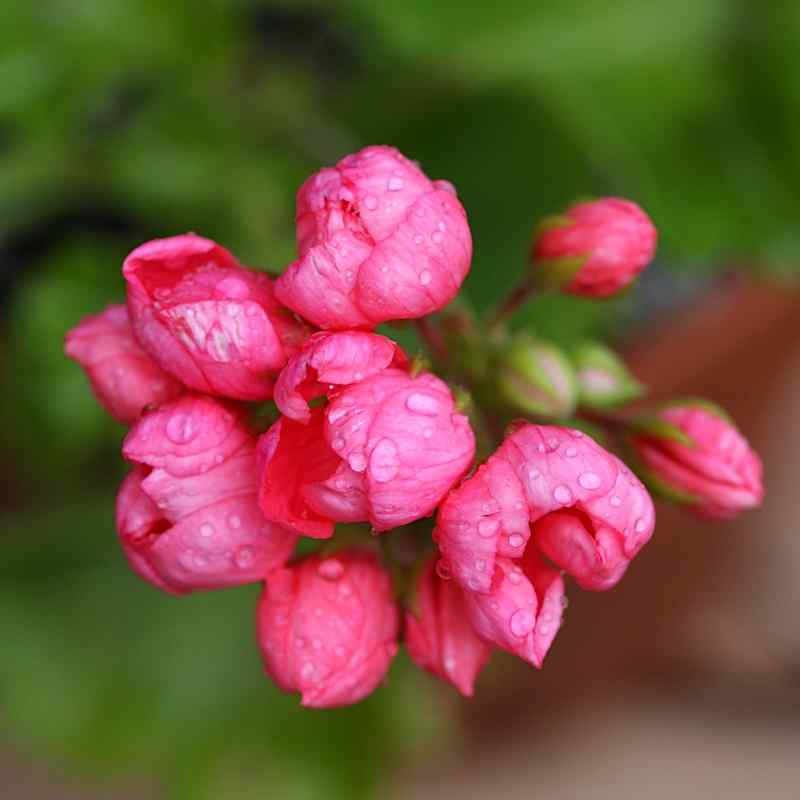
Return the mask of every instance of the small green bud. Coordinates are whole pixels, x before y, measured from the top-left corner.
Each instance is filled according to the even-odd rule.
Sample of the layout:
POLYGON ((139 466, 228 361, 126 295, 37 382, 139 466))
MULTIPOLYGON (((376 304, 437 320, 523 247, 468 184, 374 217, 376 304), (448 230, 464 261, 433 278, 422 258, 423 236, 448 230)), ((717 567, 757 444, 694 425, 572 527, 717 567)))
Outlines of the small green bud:
POLYGON ((586 408, 604 410, 622 406, 642 396, 645 390, 643 385, 636 380, 616 353, 606 346, 596 342, 585 342, 578 346, 573 355, 579 389, 579 404, 586 408))
POLYGON ((553 344, 537 339, 525 332, 514 337, 507 349, 501 356, 498 374, 498 381, 501 394, 517 410, 542 417, 561 418, 568 416, 574 411, 577 397, 577 383, 572 365, 563 352, 553 344))

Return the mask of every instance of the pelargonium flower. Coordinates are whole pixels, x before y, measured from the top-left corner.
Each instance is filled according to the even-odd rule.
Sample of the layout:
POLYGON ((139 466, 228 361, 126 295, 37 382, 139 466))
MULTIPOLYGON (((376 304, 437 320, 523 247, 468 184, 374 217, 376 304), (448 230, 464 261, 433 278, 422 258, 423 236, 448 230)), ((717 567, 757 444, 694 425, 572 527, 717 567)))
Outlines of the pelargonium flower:
POLYGON ((243 400, 263 400, 272 397, 274 378, 308 333, 307 328, 275 299, 272 282, 265 274, 243 268, 229 252, 213 241, 191 234, 147 242, 136 249, 124 260, 123 273, 128 285, 128 307, 134 332, 140 343, 162 367, 192 389, 206 393, 243 400))
POLYGON ((276 282, 276 294, 280 301, 319 327, 327 329, 371 328, 387 320, 417 318, 442 308, 454 298, 469 269, 472 252, 471 236, 465 213, 450 183, 430 180, 417 166, 392 147, 372 146, 344 158, 335 167, 323 169, 307 180, 297 194, 297 240, 299 257, 276 282))
POLYGON ((541 281, 571 294, 590 297, 607 297, 625 289, 652 260, 655 255, 657 232, 648 215, 637 204, 624 199, 609 197, 573 205, 562 215, 546 219, 533 243, 534 272, 541 281))
POLYGON ((267 674, 285 691, 300 691, 302 706, 317 708, 351 705, 371 693, 384 678, 397 651, 399 615, 389 575, 380 565, 374 553, 350 548, 326 557, 315 554, 273 572, 267 580, 257 611, 257 634, 267 674))
POLYGON ((455 410, 452 394, 445 383, 427 372, 414 377, 401 369, 389 368, 333 393, 327 406, 311 408, 307 425, 283 416, 259 439, 261 477, 260 504, 267 518, 289 526, 309 536, 323 538, 331 536, 336 522, 369 521, 376 531, 384 531, 429 515, 471 464, 475 447, 474 437, 467 418, 455 410))
POLYGON ((110 305, 101 313, 86 317, 66 334, 65 353, 81 365, 87 375, 96 398, 113 418, 124 424, 132 424, 146 407, 157 406, 180 395, 184 389, 180 383, 162 370, 158 364, 144 351, 133 336, 126 307, 122 305, 110 305))
POLYGON ((669 497, 691 508, 700 516, 714 518, 729 518, 759 505, 763 498, 762 469, 761 460, 725 413, 709 402, 688 400, 661 409, 658 413, 635 424, 629 440, 641 465, 646 480, 669 497))
POLYGON ((276 383, 274 397, 276 405, 285 416, 305 423, 309 422, 311 414, 308 401, 369 377, 391 366, 402 367, 407 364, 406 356, 396 343, 385 337, 373 333, 354 331, 338 332, 320 332, 309 337, 296 355, 292 357, 280 374, 276 383))
POLYGON ((174 593, 231 586, 257 581, 284 563, 292 551, 298 534, 263 517, 257 503, 256 438, 246 427, 239 412, 211 398, 187 395, 142 417, 125 438, 123 454, 135 467, 122 484, 117 501, 117 523, 121 544, 135 572, 158 587, 174 593))
POLYGON ((443 579, 435 569, 436 557, 427 560, 416 579, 413 609, 405 612, 405 626, 404 641, 409 655, 416 664, 456 687, 464 696, 472 697, 475 679, 490 657, 491 649, 476 633, 468 616, 466 593, 455 581, 443 579))
POLYGON ((581 432, 564 428, 526 424, 514 431, 480 469, 450 494, 440 508, 435 535, 446 565, 462 587, 468 590, 476 611, 471 618, 478 631, 496 645, 511 650, 507 638, 491 631, 502 631, 520 640, 523 657, 539 666, 549 641, 539 640, 555 634, 557 604, 563 594, 560 576, 542 560, 542 556, 573 577, 583 589, 606 590, 618 582, 633 557, 651 537, 655 519, 652 502, 645 488, 621 461, 581 432), (539 630, 538 613, 550 615, 539 630))

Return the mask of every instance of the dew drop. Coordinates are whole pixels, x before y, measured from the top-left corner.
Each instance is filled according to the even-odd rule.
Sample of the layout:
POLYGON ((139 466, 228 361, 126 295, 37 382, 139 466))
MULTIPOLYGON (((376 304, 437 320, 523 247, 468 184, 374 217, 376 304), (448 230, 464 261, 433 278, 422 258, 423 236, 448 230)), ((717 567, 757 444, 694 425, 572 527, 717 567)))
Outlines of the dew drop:
POLYGON ((439 559, 436 563, 435 567, 437 575, 443 580, 449 580, 452 578, 452 574, 450 566, 448 562, 443 559, 439 559))
POLYGON ((511 617, 509 625, 511 633, 516 637, 521 638, 527 636, 533 629, 535 623, 534 616, 529 610, 521 609, 514 613, 511 617))
POLYGON ((514 548, 518 548, 522 546, 524 542, 524 537, 519 534, 515 534, 509 537, 509 545, 514 548))
POLYGON ((443 241, 443 234, 439 231, 437 231, 432 234, 431 238, 434 243, 439 244, 443 241))
POLYGON ((477 571, 481 572, 485 570, 486 564, 485 560, 481 559, 477 559, 474 566, 477 571))
POLYGON ((428 440, 432 438, 433 434, 433 430, 430 428, 428 428, 423 431, 423 437, 428 440))
POLYGON ((397 448, 393 441, 387 438, 383 438, 376 445, 371 454, 369 463, 370 473, 374 480, 380 483, 385 483, 395 478, 399 471, 400 467, 400 463, 398 457, 397 448))
POLYGON ((241 569, 246 569, 251 568, 255 560, 255 555, 251 547, 242 547, 237 552, 235 557, 236 565, 241 569))
POLYGON ((611 506, 616 508, 620 506, 622 501, 621 502, 621 498, 617 495, 612 495, 609 501, 611 506))
POLYGON ((171 416, 166 425, 166 433, 168 438, 173 442, 177 444, 184 444, 193 439, 196 433, 192 419, 188 414, 177 413, 171 416))
POLYGON ((345 441, 341 437, 337 437, 332 444, 333 449, 337 451, 341 451, 345 446, 345 441))
POLYGON ((589 490, 597 489, 601 484, 601 478, 596 473, 590 472, 580 474, 577 481, 582 488, 589 490))
POLYGON ((440 410, 439 402, 436 398, 428 394, 416 392, 410 395, 406 400, 406 408, 410 411, 427 416, 436 416, 440 410))
POLYGON ((241 520, 239 516, 235 515, 231 515, 228 519, 228 523, 229 527, 233 529, 237 529, 241 527, 241 520))
POLYGON ((636 522, 634 528, 635 532, 639 533, 643 533, 646 529, 647 526, 645 520, 640 518, 636 522))
POLYGON ((572 499, 572 493, 566 485, 561 484, 553 490, 553 497, 555 501, 563 505, 570 503, 572 499))
POLYGON ((320 562, 317 568, 317 572, 320 577, 329 581, 337 581, 344 574, 344 567, 341 561, 335 558, 329 558, 320 562))
POLYGON ((478 525, 478 532, 480 536, 487 538, 493 536, 499 528, 499 522, 494 519, 482 519, 478 525))
POLYGON ((389 191, 397 191, 401 190, 404 186, 404 182, 402 178, 392 177, 388 182, 387 187, 389 191))
POLYGON ((200 534, 205 538, 210 538, 214 533, 214 526, 209 523, 204 523, 200 528, 200 534))
POLYGON ((576 456, 578 451, 575 447, 571 446, 566 449, 565 453, 567 457, 572 458, 576 456))
POLYGON ((424 270, 420 273, 419 278, 420 284, 424 286, 429 285, 432 279, 432 273, 428 270, 424 270))
POLYGON ((301 678, 305 680, 310 680, 314 673, 314 668, 313 663, 306 661, 301 668, 300 673, 301 678))
POLYGON ((363 452, 353 452, 348 457, 348 463, 351 469, 356 472, 363 472, 366 467, 366 458, 363 452))
POLYGON ((414 243, 418 245, 422 245, 424 241, 424 237, 422 235, 418 234, 414 236, 414 243))
POLYGON ((364 205, 366 209, 371 211, 376 209, 378 205, 378 201, 376 197, 372 195, 366 195, 364 199, 364 205))

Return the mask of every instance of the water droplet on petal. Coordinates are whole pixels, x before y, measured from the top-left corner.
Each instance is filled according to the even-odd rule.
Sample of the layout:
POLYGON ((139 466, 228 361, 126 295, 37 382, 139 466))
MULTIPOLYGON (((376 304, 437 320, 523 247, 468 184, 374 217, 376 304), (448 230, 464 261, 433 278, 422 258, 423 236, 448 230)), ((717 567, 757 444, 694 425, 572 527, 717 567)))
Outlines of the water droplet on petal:
POLYGON ((320 577, 329 581, 336 581, 344 574, 344 567, 341 561, 335 558, 329 558, 320 562, 317 568, 317 572, 320 577))
POLYGON ((511 633, 516 637, 521 638, 525 637, 533 630, 535 622, 534 616, 531 611, 524 609, 520 609, 514 613, 511 617, 509 625, 511 633))
POLYGON ((601 484, 601 478, 596 473, 590 472, 580 474, 577 481, 582 488, 589 490, 597 489, 601 484))
POLYGON ((366 458, 363 452, 352 452, 348 457, 348 463, 351 469, 356 472, 363 472, 366 467, 366 458))
POLYGON ((404 182, 402 178, 392 177, 388 182, 387 186, 389 191, 397 191, 401 190, 404 186, 404 182))
POLYGON ((423 431, 423 437, 426 439, 431 439, 433 435, 433 430, 430 428, 428 428, 423 431))
POLYGON ((646 522, 642 519, 638 519, 635 524, 634 528, 636 533, 642 533, 646 530, 647 526, 646 522))
POLYGON ((523 536, 519 534, 515 534, 509 537, 509 545, 514 548, 518 548, 522 546, 525 540, 523 536))
POLYGON ((202 537, 208 538, 214 535, 214 526, 208 523, 204 523, 200 528, 200 533, 202 537))
POLYGON ((166 433, 168 438, 173 442, 177 444, 184 444, 193 439, 196 434, 193 421, 190 415, 179 413, 171 416, 166 425, 166 433))
POLYGON ((440 407, 438 399, 429 394, 416 392, 408 396, 405 404, 407 409, 413 412, 427 416, 435 416, 438 414, 440 407))
POLYGON ((422 235, 418 234, 414 236, 414 243, 418 245, 422 245, 424 241, 424 237, 422 235))
POLYGON ((443 241, 443 234, 439 231, 437 231, 432 234, 431 238, 434 243, 439 244, 443 241))
POLYGON ((378 205, 378 201, 376 197, 372 195, 366 195, 363 202, 366 209, 371 211, 376 209, 378 205))
POLYGON ((621 498, 617 495, 612 495, 609 501, 611 506, 614 507, 619 507, 621 504, 621 498))
POLYGON ((575 447, 571 446, 566 449, 565 453, 567 457, 572 458, 576 456, 578 451, 575 447))
POLYGON ((448 562, 443 559, 439 559, 436 563, 435 568, 438 575, 442 580, 449 580, 452 578, 452 574, 450 566, 448 562))
POLYGON ((494 519, 482 519, 478 525, 478 532, 480 536, 487 538, 493 536, 499 528, 499 522, 494 519))
POLYGON ((334 450, 338 451, 342 450, 345 446, 345 441, 341 437, 337 437, 332 443, 332 446, 334 450))
POLYGON ((251 547, 242 547, 237 552, 235 557, 236 565, 242 569, 247 569, 253 566, 255 559, 255 555, 251 547))
POLYGON ((310 680, 314 673, 314 668, 313 663, 306 661, 301 668, 300 673, 301 678, 305 680, 310 680))
POLYGON ((380 483, 384 483, 392 480, 398 474, 400 467, 400 463, 396 446, 392 440, 384 438, 377 443, 370 456, 369 468, 370 473, 374 480, 380 483))
POLYGON ((241 524, 241 520, 239 516, 235 515, 231 515, 228 519, 228 524, 232 529, 236 529, 240 528, 241 524))
POLYGON ((553 497, 555 501, 563 505, 569 504, 572 500, 572 493, 568 487, 562 484, 556 487, 553 492, 553 497))

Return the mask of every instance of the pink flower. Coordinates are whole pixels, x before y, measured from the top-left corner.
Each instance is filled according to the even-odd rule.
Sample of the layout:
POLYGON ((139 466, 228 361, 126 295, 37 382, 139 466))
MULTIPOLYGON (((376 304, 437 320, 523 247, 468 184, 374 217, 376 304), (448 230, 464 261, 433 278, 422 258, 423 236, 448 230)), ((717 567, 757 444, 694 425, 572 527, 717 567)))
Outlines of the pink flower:
POLYGON ((427 372, 414 377, 399 369, 387 369, 333 393, 331 401, 324 407, 311 408, 307 426, 284 416, 259 440, 261 478, 260 505, 268 519, 290 526, 309 536, 324 538, 332 535, 335 522, 369 521, 376 530, 385 531, 429 515, 471 464, 475 449, 474 437, 466 417, 455 412, 453 398, 446 384, 427 372))
POLYGON ((296 542, 296 533, 264 519, 257 505, 256 440, 236 411, 210 398, 186 396, 142 417, 125 438, 122 454, 136 466, 123 483, 117 499, 117 525, 122 546, 135 572, 161 589, 177 593, 231 586, 258 581, 287 560, 296 542))
POLYGON ((442 308, 454 298, 469 269, 472 252, 471 235, 463 209, 450 183, 431 180, 414 164, 392 147, 372 146, 342 159, 335 167, 321 170, 305 182, 297 194, 297 240, 299 257, 276 282, 276 295, 283 303, 319 327, 327 329, 371 328, 386 320, 417 318, 442 308))
POLYGON ((384 678, 397 649, 399 617, 389 576, 372 553, 351 549, 326 558, 313 555, 272 573, 267 580, 257 611, 257 633, 266 671, 283 691, 300 691, 302 706, 315 708, 352 705, 372 692, 384 678))
POLYGON ((417 578, 415 610, 405 612, 405 644, 411 659, 421 667, 453 685, 465 696, 472 697, 475 679, 487 662, 491 652, 490 647, 478 637, 469 620, 465 592, 453 580, 443 580, 437 573, 435 567, 436 558, 432 558, 425 565, 417 578))
POLYGON ((296 350, 307 332, 304 326, 275 300, 272 283, 266 275, 241 267, 229 252, 212 241, 191 234, 148 242, 138 247, 124 260, 123 273, 128 285, 128 305, 134 332, 142 345, 161 366, 191 388, 206 393, 244 400, 262 400, 272 397, 273 378, 296 350))
POLYGON ((407 362, 405 355, 395 342, 382 336, 365 332, 348 331, 336 333, 319 332, 307 339, 299 353, 292 357, 280 374, 276 383, 274 399, 279 409, 286 416, 307 424, 310 419, 309 400, 330 393, 340 387, 358 382, 377 373, 390 366, 403 367, 407 362))
POLYGON ((133 337, 125 305, 111 305, 99 314, 87 317, 67 333, 65 343, 65 354, 80 364, 86 372, 95 396, 110 415, 123 424, 132 424, 147 406, 157 406, 178 396, 183 390, 181 384, 161 369, 139 345, 133 337))
POLYGON ((517 561, 503 557, 497 558, 494 576, 488 593, 466 591, 467 611, 472 628, 484 639, 540 668, 562 622, 563 609, 566 605, 563 579, 558 571, 546 565, 536 548, 528 548, 517 561))
POLYGON ((762 466, 760 459, 724 412, 706 401, 687 401, 665 408, 633 429, 630 441, 643 468, 642 473, 653 488, 692 508, 701 516, 713 518, 730 518, 742 511, 759 506, 763 499, 762 466))
POLYGON ((619 198, 603 198, 598 200, 576 204, 562 216, 547 219, 534 242, 533 253, 534 267, 542 281, 572 294, 591 297, 605 297, 615 294, 627 286, 653 259, 656 247, 657 232, 647 214, 636 204, 619 198))

